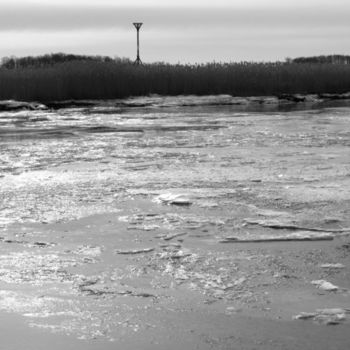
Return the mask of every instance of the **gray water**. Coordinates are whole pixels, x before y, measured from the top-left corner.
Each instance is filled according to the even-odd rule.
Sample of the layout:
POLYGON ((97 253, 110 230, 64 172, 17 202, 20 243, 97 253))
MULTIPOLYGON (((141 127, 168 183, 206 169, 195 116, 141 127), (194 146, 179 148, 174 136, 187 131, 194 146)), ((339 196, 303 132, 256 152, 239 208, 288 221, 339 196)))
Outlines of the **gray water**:
MULTIPOLYGON (((255 290, 246 282, 250 264, 242 265, 241 273, 231 264, 231 255, 220 255, 215 248, 220 240, 228 236, 257 237, 275 234, 275 230, 248 224, 250 220, 276 220, 311 228, 338 229, 350 226, 348 214, 350 195, 349 128, 350 106, 286 110, 267 106, 253 109, 221 105, 210 106, 194 100, 193 106, 183 106, 182 102, 172 97, 165 106, 150 103, 145 107, 116 107, 111 105, 50 111, 0 112, 0 283, 1 289, 0 310, 25 316, 29 325, 86 339, 97 338, 115 340, 115 333, 122 329, 131 333, 161 324, 145 312, 157 306, 165 312, 171 309, 169 299, 176 303, 193 290, 211 300, 237 300, 242 304, 266 302, 263 291, 255 290), (145 250, 143 254, 117 254, 132 250, 145 250), (168 201, 179 197, 183 205, 173 205, 168 201)), ((269 262, 269 257, 262 255, 256 258, 257 265, 269 262)), ((240 259, 247 260, 250 256, 241 252, 240 259)))

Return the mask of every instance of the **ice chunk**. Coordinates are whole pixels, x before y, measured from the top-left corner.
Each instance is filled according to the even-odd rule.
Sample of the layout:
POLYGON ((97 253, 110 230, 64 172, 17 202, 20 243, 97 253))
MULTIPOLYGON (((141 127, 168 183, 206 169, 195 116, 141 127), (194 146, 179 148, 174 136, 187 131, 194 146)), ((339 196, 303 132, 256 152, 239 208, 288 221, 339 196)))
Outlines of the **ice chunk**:
POLYGON ((322 290, 329 291, 336 291, 340 288, 337 286, 336 286, 329 282, 324 280, 314 280, 310 282, 318 288, 322 290))
POLYGON ((155 200, 157 202, 173 205, 190 205, 192 204, 192 200, 186 195, 185 194, 181 194, 165 193, 166 194, 162 194, 156 197, 155 200))

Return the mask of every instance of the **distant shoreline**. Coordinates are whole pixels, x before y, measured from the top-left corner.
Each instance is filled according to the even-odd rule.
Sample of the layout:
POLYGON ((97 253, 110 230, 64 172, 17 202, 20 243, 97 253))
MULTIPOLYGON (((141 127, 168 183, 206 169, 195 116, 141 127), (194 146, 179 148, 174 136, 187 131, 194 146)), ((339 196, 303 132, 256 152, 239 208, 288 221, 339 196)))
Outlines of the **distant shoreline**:
MULTIPOLYGON (((18 66, 12 69, 0 67, 0 100, 36 101, 44 104, 53 101, 110 100, 123 99, 133 97, 158 95, 163 96, 181 96, 194 95, 198 96, 219 95, 226 95, 244 98, 266 96, 275 96, 279 100, 287 100, 287 102, 306 102, 304 100, 337 99, 350 98, 346 93, 350 91, 350 64, 316 63, 252 63, 248 62, 236 63, 211 63, 200 65, 171 65, 163 63, 136 65, 129 61, 97 61, 80 60, 56 63, 44 63, 33 66, 18 66)), ((261 103, 266 103, 264 98, 261 103)))

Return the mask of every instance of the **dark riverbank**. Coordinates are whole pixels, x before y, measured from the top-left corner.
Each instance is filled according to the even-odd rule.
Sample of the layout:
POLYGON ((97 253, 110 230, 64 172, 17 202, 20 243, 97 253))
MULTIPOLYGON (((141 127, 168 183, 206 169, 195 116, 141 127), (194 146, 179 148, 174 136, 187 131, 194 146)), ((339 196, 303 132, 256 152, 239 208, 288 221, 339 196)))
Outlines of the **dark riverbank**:
POLYGON ((335 94, 326 93, 318 94, 284 94, 277 96, 262 96, 240 97, 225 95, 199 96, 192 95, 184 96, 162 96, 156 95, 141 97, 133 97, 125 99, 105 100, 77 100, 49 101, 45 103, 8 100, 0 101, 0 111, 41 110, 71 108, 103 108, 103 112, 106 113, 106 108, 140 108, 144 107, 155 108, 176 107, 235 106, 239 109, 244 108, 251 110, 259 110, 259 108, 270 109, 302 109, 316 107, 327 107, 327 105, 336 106, 348 105, 350 102, 350 92, 335 94))
MULTIPOLYGON (((44 103, 51 101, 82 100, 106 100, 151 95, 155 94, 163 96, 194 95, 202 96, 211 95, 226 95, 242 97, 253 96, 282 96, 298 94, 308 95, 312 94, 321 96, 325 93, 340 94, 350 91, 350 66, 345 64, 319 63, 287 63, 283 62, 267 63, 214 63, 190 65, 156 63, 137 66, 128 61, 117 60, 105 61, 96 61, 80 60, 29 66, 18 66, 13 69, 0 67, 0 100, 11 99, 25 101, 38 101, 44 103)), ((293 96, 292 100, 300 100, 293 96)))

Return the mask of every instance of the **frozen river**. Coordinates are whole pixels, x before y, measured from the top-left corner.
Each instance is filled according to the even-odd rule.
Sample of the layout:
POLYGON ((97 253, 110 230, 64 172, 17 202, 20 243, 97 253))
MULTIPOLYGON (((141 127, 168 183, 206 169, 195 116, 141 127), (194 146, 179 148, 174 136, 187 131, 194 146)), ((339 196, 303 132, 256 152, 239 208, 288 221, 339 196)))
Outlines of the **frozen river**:
MULTIPOLYGON (((180 342, 184 348, 227 348, 229 330, 222 327, 224 335, 208 331, 209 313, 220 326, 237 309, 249 313, 257 309, 268 319, 275 319, 266 314, 274 300, 271 290, 276 285, 293 288, 283 274, 295 275, 299 284, 315 277, 315 270, 305 270, 304 263, 311 260, 316 266, 322 256, 290 251, 286 263, 281 257, 255 247, 255 252, 235 246, 221 243, 228 238, 254 240, 299 234, 315 237, 344 236, 350 226, 350 106, 285 110, 274 107, 246 108, 215 103, 199 98, 157 100, 147 97, 122 106, 110 102, 93 107, 40 111, 0 112, 0 311, 19 315, 29 327, 89 342, 95 338, 103 349, 116 342, 124 342, 132 348, 146 339, 149 348, 176 347, 179 334, 186 333, 180 342), (191 328, 191 316, 198 324, 191 328)), ((290 321, 293 314, 284 309, 278 316, 290 321)))

